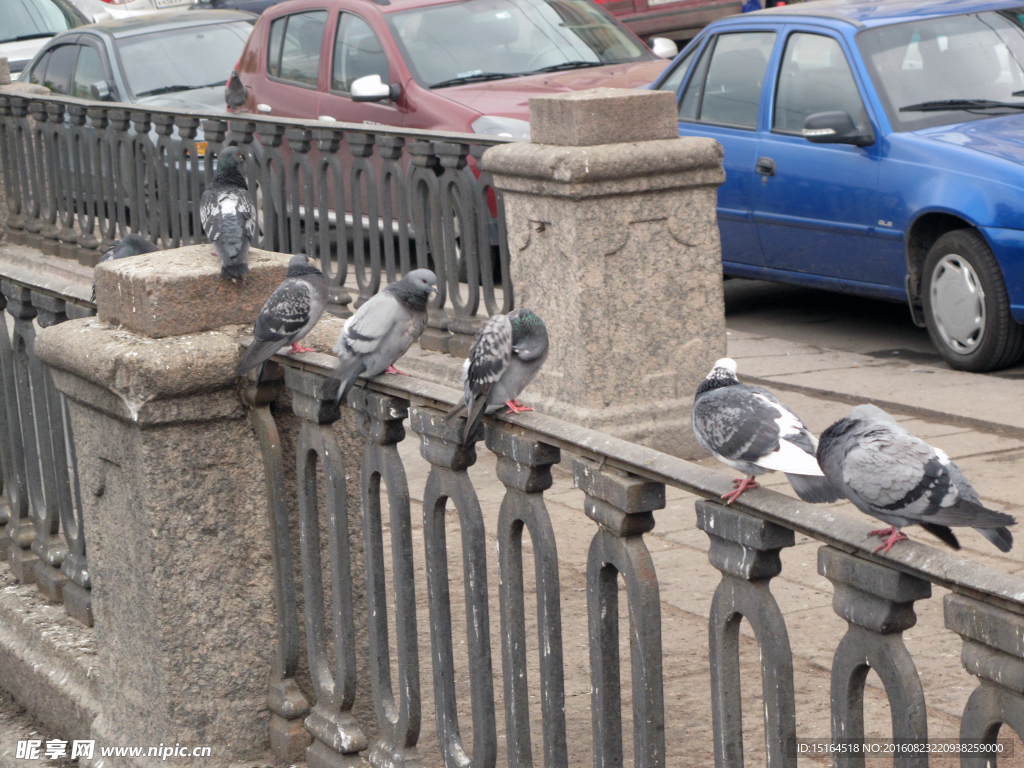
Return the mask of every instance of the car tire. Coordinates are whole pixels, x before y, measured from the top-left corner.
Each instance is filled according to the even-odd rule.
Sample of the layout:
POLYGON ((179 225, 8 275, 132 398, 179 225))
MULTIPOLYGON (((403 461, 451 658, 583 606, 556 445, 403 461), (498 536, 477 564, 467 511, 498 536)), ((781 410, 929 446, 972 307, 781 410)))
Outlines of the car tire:
POLYGON ((926 257, 923 274, 922 301, 927 328, 932 341, 942 356, 953 369, 975 372, 985 372, 1009 367, 1024 357, 1024 327, 1013 319, 1004 280, 994 255, 982 236, 974 230, 965 229, 950 232, 939 238, 930 249, 926 257))

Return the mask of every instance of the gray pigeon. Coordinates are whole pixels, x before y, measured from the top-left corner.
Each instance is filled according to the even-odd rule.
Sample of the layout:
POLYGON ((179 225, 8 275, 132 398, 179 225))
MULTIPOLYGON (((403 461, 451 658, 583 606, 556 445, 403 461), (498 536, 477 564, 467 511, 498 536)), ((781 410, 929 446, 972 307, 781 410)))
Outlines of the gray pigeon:
POLYGON ((837 500, 841 495, 823 474, 815 457, 818 442, 798 417, 764 388, 739 383, 736 377, 736 363, 731 358, 717 360, 712 370, 697 389, 691 419, 693 431, 700 445, 725 464, 746 474, 747 478, 734 480, 734 490, 722 496, 728 504, 734 502, 746 489, 758 487, 755 477, 773 470, 784 472, 799 497, 808 502, 825 503, 837 500))
POLYGON ((257 220, 255 206, 249 193, 247 183, 239 168, 243 158, 237 147, 227 147, 217 156, 217 170, 210 185, 203 193, 200 203, 200 217, 203 228, 221 260, 221 275, 227 279, 243 278, 248 272, 247 257, 251 241, 256 235, 257 220))
POLYGON ((466 399, 450 411, 446 420, 450 421, 463 414, 467 414, 463 440, 467 442, 484 413, 491 414, 506 406, 513 413, 533 410, 518 402, 516 398, 532 380, 545 361, 548 353, 548 337, 546 327, 541 318, 529 309, 519 308, 506 315, 495 315, 482 325, 475 337, 470 353, 463 366, 462 377, 466 399))
POLYGON ((285 346, 291 344, 288 354, 316 351, 296 343, 313 329, 325 309, 327 298, 327 283, 321 271, 310 263, 306 254, 297 254, 291 258, 286 278, 267 300, 257 318, 254 329, 254 340, 237 370, 236 375, 240 376, 258 365, 260 369, 256 379, 258 384, 262 375, 263 363, 285 346))
MULTIPOLYGON (((111 242, 104 250, 100 263, 158 251, 159 247, 140 235, 131 233, 122 238, 111 242)), ((95 285, 94 283, 91 299, 94 304, 96 299, 95 285)))
POLYGON ((866 404, 857 407, 822 433, 818 453, 820 465, 825 474, 860 510, 889 524, 890 528, 870 532, 887 539, 873 552, 888 551, 896 542, 908 538, 898 528, 917 523, 954 549, 961 547, 950 527, 973 527, 1003 552, 1010 551, 1014 538, 1005 526, 1016 524, 1012 516, 985 508, 958 466, 942 452, 909 433, 888 414, 874 405, 866 404))
POLYGON ((334 349, 339 361, 332 374, 340 380, 338 391, 335 401, 336 405, 345 397, 359 376, 370 378, 383 372, 400 373, 393 365, 421 335, 427 324, 427 303, 430 295, 436 291, 437 276, 429 269, 418 269, 410 272, 399 280, 390 284, 364 304, 345 324, 334 349))
POLYGON ((248 98, 248 92, 241 80, 237 70, 233 70, 226 84, 225 91, 225 103, 230 111, 238 111, 246 102, 248 98))

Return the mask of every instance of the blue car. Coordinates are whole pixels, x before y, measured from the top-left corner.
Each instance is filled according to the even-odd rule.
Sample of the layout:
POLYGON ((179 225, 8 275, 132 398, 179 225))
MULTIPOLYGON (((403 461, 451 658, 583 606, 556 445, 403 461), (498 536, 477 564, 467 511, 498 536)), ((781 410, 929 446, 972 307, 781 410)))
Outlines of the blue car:
POLYGON ((979 372, 1009 367, 1024 358, 1024 3, 965 0, 820 0, 726 18, 708 25, 651 87, 677 93, 680 135, 713 137, 723 145, 726 180, 719 190, 718 213, 724 275, 784 282, 908 302, 914 322, 926 327, 936 347, 953 368, 979 372))

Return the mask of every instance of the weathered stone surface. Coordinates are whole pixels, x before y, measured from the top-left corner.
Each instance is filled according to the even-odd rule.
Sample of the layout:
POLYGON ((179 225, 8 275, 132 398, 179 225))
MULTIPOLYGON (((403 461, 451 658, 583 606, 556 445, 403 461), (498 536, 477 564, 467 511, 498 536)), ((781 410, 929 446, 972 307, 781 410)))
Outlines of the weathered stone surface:
POLYGON ((605 87, 548 96, 538 96, 530 98, 530 129, 532 143, 568 146, 583 146, 673 138, 678 137, 676 95, 670 92, 609 88, 605 87))
POLYGON ((494 173, 495 183, 504 192, 516 305, 533 309, 546 321, 551 341, 549 359, 523 397, 526 402, 546 413, 687 458, 704 455, 693 438, 688 419, 694 391, 715 360, 725 354, 726 346, 719 235, 716 216, 717 187, 723 180, 721 145, 709 139, 673 139, 622 145, 559 147, 520 143, 491 148, 483 157, 483 166, 494 173))
POLYGON ((11 82, 11 72, 9 60, 5 57, 0 57, 0 85, 9 85, 11 82))
POLYGON ((290 256, 252 248, 248 254, 249 274, 242 280, 227 280, 220 276, 220 261, 210 245, 205 243, 96 265, 95 277, 98 314, 101 320, 153 338, 192 334, 234 324, 252 323, 266 299, 285 277, 290 256))

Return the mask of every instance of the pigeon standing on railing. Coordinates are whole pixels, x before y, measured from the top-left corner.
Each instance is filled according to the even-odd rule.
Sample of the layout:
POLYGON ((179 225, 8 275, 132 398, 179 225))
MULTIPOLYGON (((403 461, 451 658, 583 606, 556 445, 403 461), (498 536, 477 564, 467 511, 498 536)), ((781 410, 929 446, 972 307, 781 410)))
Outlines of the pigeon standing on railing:
POLYGON ((255 205, 248 191, 248 185, 239 167, 243 158, 236 147, 227 147, 217 156, 217 170, 210 186, 203 193, 200 203, 200 217, 203 228, 221 260, 221 275, 228 279, 244 278, 249 269, 246 262, 251 240, 255 237, 257 222, 255 205))
MULTIPOLYGON (((158 251, 159 247, 140 235, 131 233, 122 238, 111 242, 104 250, 100 263, 158 251)), ((94 282, 91 296, 91 300, 94 304, 96 300, 95 282, 94 282)))
POLYGON ((246 102, 248 98, 247 90, 241 81, 237 70, 233 70, 225 88, 225 101, 229 110, 233 112, 238 111, 246 102))
POLYGON ((886 540, 874 550, 888 552, 896 542, 908 537, 898 529, 917 523, 954 549, 961 548, 951 527, 973 527, 1003 552, 1011 551, 1013 536, 1005 526, 1016 524, 1012 516, 985 508, 961 469, 942 452, 909 433, 884 411, 874 405, 866 404, 857 407, 822 433, 818 453, 820 465, 825 474, 860 510, 889 524, 890 528, 870 532, 886 540))
POLYGON ((370 378, 383 372, 400 373, 393 365, 407 351, 423 332, 427 323, 427 303, 431 294, 436 292, 437 276, 429 269, 418 269, 410 272, 398 281, 391 283, 365 303, 345 324, 334 349, 339 361, 331 374, 340 380, 335 406, 345 397, 359 376, 370 378))
POLYGON ((462 372, 465 399, 448 413, 447 422, 465 413, 466 421, 463 440, 467 441, 484 414, 493 414, 505 406, 514 413, 533 410, 515 400, 533 379, 546 359, 548 352, 548 334, 543 320, 529 309, 519 308, 506 315, 497 314, 483 324, 477 333, 462 372))
POLYGON ((286 278, 279 287, 274 290, 259 313, 254 328, 254 339, 235 374, 239 377, 258 365, 257 384, 261 381, 264 362, 290 343, 291 347, 287 354, 316 351, 297 343, 313 329, 325 309, 328 290, 327 282, 320 270, 309 262, 309 258, 304 254, 297 254, 291 258, 286 278))
POLYGON ((693 431, 700 445, 725 464, 746 473, 747 478, 734 480, 734 490, 722 496, 728 504, 734 502, 746 489, 758 487, 755 477, 770 471, 783 471, 800 499, 811 502, 825 503, 837 500, 842 496, 823 474, 815 455, 819 443, 800 419, 767 390, 760 387, 742 384, 737 380, 735 360, 724 358, 719 360, 697 390, 691 417, 693 431))

